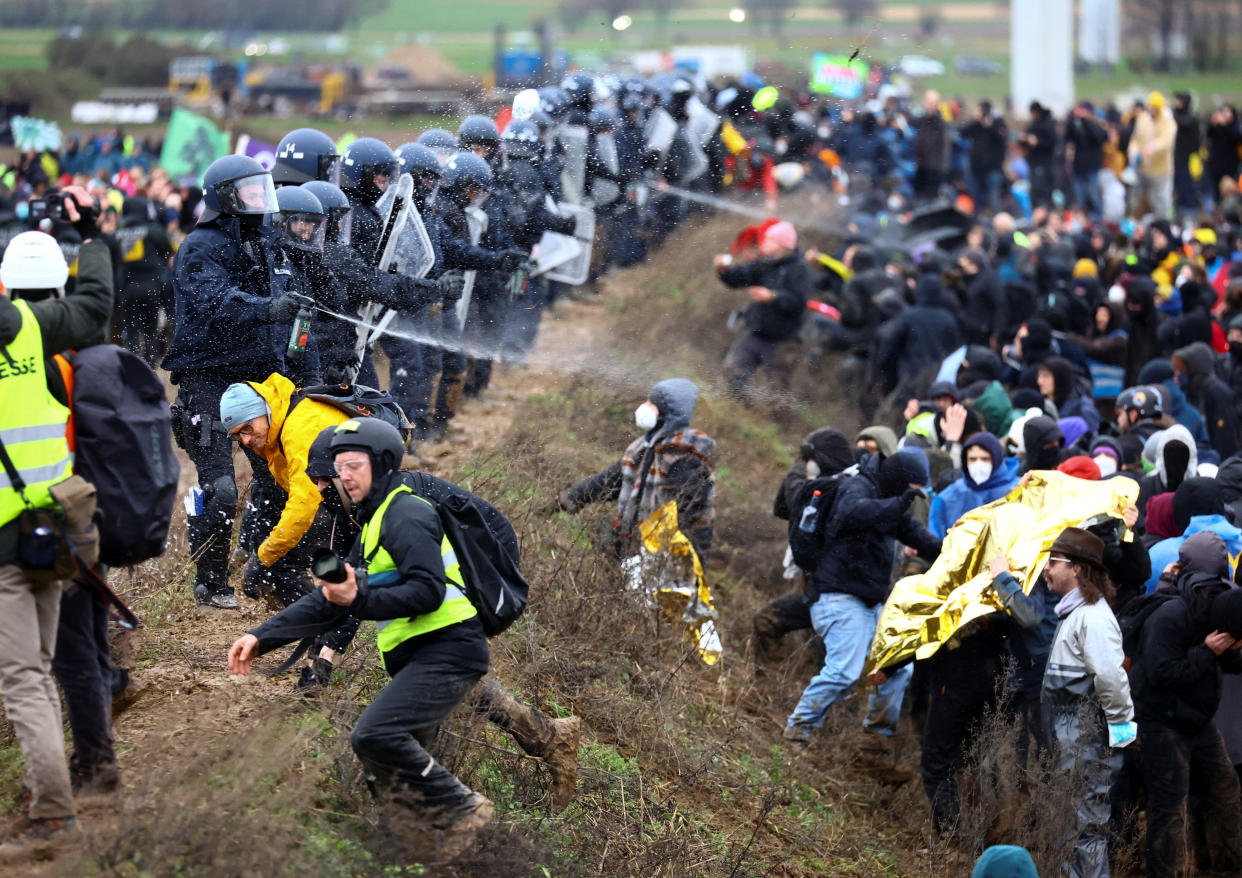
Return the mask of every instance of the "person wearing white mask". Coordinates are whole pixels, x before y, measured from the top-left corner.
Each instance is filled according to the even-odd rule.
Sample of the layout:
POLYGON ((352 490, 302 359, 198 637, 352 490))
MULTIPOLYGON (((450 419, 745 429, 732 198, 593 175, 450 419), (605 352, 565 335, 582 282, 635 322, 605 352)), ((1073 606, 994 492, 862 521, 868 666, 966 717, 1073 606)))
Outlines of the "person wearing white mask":
POLYGON ((1106 479, 1121 471, 1123 456, 1120 444, 1112 437, 1101 436, 1096 438, 1093 442, 1090 449, 1090 456, 1099 468, 1101 479, 1106 479))
POLYGON ((628 446, 619 462, 561 492, 558 498, 560 508, 573 513, 594 502, 617 500, 617 515, 613 522, 615 547, 621 555, 639 538, 639 525, 671 500, 677 502, 679 530, 688 537, 702 561, 712 542, 714 517, 716 440, 690 425, 699 393, 695 384, 686 379, 676 378, 656 383, 645 401, 634 410, 635 424, 644 434, 628 446))
POLYGON ((932 502, 927 527, 937 538, 942 538, 963 514, 1006 495, 1017 482, 1019 462, 1016 457, 1006 458, 999 440, 991 432, 979 432, 967 439, 963 446, 964 471, 961 477, 935 496, 932 502))

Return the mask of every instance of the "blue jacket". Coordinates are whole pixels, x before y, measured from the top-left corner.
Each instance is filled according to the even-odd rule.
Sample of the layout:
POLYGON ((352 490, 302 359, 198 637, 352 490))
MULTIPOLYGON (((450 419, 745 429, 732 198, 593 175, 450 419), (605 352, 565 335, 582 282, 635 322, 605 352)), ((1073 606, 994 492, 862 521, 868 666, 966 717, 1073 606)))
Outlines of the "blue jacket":
POLYGON ((1151 562, 1151 574, 1146 583, 1146 593, 1153 593, 1161 575, 1167 565, 1177 561, 1180 548, 1187 538, 1197 533, 1206 531, 1215 533, 1221 537, 1225 544, 1230 558, 1231 575, 1235 568, 1242 549, 1242 529, 1232 524, 1223 514, 1193 516, 1183 536, 1163 540, 1153 545, 1148 551, 1151 562))
POLYGON ((938 538, 943 538, 945 534, 965 513, 1005 496, 1017 482, 1020 461, 1015 457, 1005 458, 983 485, 975 484, 967 473, 940 492, 932 501, 928 522, 928 530, 938 538))
POLYGON ((881 497, 878 478, 879 464, 877 456, 872 456, 862 466, 859 474, 846 480, 839 488, 825 530, 826 547, 822 558, 811 577, 809 593, 813 600, 825 593, 853 594, 870 607, 883 602, 887 596, 896 539, 917 550, 922 557, 932 560, 939 555, 940 541, 914 519, 898 497, 881 497))
MULTIPOLYGON (((238 219, 224 217, 198 225, 186 238, 175 257, 173 271, 176 329, 162 367, 171 372, 211 371, 221 378, 259 379, 274 372, 287 373, 286 355, 292 324, 272 324, 268 315, 272 300, 288 292, 308 293, 303 280, 279 245, 279 232, 262 226, 243 239, 238 219)), ((320 366, 313 339, 298 372, 318 372, 320 366)))

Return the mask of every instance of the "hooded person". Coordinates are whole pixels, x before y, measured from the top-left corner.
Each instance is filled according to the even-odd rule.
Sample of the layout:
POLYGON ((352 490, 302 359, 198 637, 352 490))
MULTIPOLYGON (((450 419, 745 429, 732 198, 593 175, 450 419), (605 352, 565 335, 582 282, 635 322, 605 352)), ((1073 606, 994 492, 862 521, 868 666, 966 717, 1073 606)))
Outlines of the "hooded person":
POLYGON ((1114 400, 1124 387, 1130 368, 1129 356, 1130 350, 1125 308, 1119 303, 1101 301, 1093 306, 1092 320, 1086 335, 1070 335, 1071 340, 1081 348, 1087 356, 1092 382, 1092 398, 1098 400, 1114 400))
MULTIPOLYGON (((819 563, 809 577, 808 596, 813 627, 826 646, 824 666, 809 683, 787 721, 783 737, 798 744, 808 744, 815 729, 821 728, 831 706, 846 697, 858 682, 883 604, 888 594, 896 540, 916 550, 920 556, 933 561, 940 552, 940 541, 912 517, 909 508, 930 479, 926 458, 918 449, 904 449, 882 461, 873 456, 864 461, 859 473, 841 485, 824 528, 825 547, 819 563)), ((897 716, 910 671, 907 665, 880 686, 877 696, 889 718, 897 716)))
POLYGON ((1138 371, 1159 354, 1158 329, 1160 315, 1156 308, 1156 284, 1151 278, 1135 274, 1124 277, 1121 282, 1125 292, 1125 306, 1129 323, 1129 348, 1126 387, 1139 383, 1138 371))
POLYGON ((890 457, 898 451, 898 440, 893 430, 885 425, 872 425, 859 432, 855 438, 856 454, 877 455, 882 459, 890 457))
MULTIPOLYGON (((284 495, 279 515, 265 513, 263 520, 277 520, 258 545, 244 572, 248 593, 256 597, 260 590, 272 589, 281 606, 289 606, 312 586, 307 573, 313 551, 321 544, 324 535, 313 527, 322 496, 306 473, 309 449, 321 431, 344 422, 349 417, 336 406, 299 396, 292 381, 275 372, 262 382, 242 382, 228 386, 220 400, 220 417, 226 432, 244 447, 262 459, 276 485, 284 495)), ((263 502, 276 504, 277 497, 264 497, 263 502)))
POLYGON ((1085 421, 1092 432, 1098 429, 1100 422, 1099 413, 1093 401, 1084 394, 1078 385, 1073 366, 1062 357, 1048 357, 1040 363, 1037 369, 1037 381, 1041 395, 1055 404, 1059 418, 1080 417, 1085 421))
POLYGON ((795 498, 806 481, 834 475, 855 465, 853 451, 847 438, 837 430, 824 426, 806 435, 801 442, 799 460, 790 468, 774 500, 773 515, 788 522, 795 498))
POLYGON ((1099 470, 1101 479, 1107 479, 1122 471, 1123 457, 1123 452, 1119 443, 1115 438, 1107 436, 1098 436, 1089 443, 1089 455, 1096 464, 1099 470))
POLYGON ((1242 523, 1242 454, 1230 457, 1221 463, 1215 478, 1221 488, 1226 516, 1235 524, 1242 523))
POLYGON ((350 617, 375 620, 379 650, 390 681, 357 720, 349 739, 375 790, 391 794, 394 804, 423 811, 419 816, 446 833, 444 854, 459 854, 493 815, 492 802, 471 790, 427 752, 435 730, 488 670, 488 642, 477 611, 465 595, 461 571, 433 504, 414 494, 399 472, 405 444, 397 429, 377 418, 348 419, 335 427, 332 448, 335 468, 353 505, 353 515, 362 528, 346 562, 344 582, 325 582, 264 624, 238 639, 229 651, 229 664, 234 673, 248 674, 253 658, 297 639, 333 630, 350 617))
POLYGON ((1195 444, 1188 430, 1180 424, 1175 425, 1155 435, 1148 440, 1147 447, 1154 444, 1153 471, 1140 481, 1140 496, 1137 501, 1140 512, 1144 510, 1148 499, 1157 494, 1175 491, 1185 478, 1197 474, 1198 458, 1195 444))
MULTIPOLYGON (((945 357, 959 346, 958 320, 943 304, 944 292, 939 276, 924 272, 919 276, 914 293, 914 304, 880 327, 876 341, 875 375, 886 394, 898 388, 916 388, 945 357)), ((904 393, 901 398, 918 394, 904 393)))
POLYGON ((956 384, 963 389, 963 395, 969 397, 974 393, 982 393, 981 388, 991 382, 998 381, 1004 371, 1004 365, 999 355, 988 347, 981 345, 968 345, 956 377, 956 384))
POLYGON ((1008 322, 1008 300, 1003 287, 986 253, 979 248, 967 248, 958 258, 964 281, 963 309, 961 318, 962 330, 967 344, 990 346, 998 346, 1001 339, 1005 338, 1008 322))
POLYGON ((1210 439, 1202 413, 1190 404, 1181 388, 1177 385, 1175 371, 1170 361, 1165 359, 1155 359, 1143 366, 1139 373, 1139 380, 1142 384, 1155 385, 1161 392, 1163 413, 1182 425, 1191 433, 1199 458, 1205 462, 1219 462, 1220 458, 1211 446, 1210 439))
POLYGON ((1063 433, 1055 421, 1047 416, 1039 415, 1026 421, 1022 430, 1024 452, 1022 472, 1055 469, 1065 457, 1063 433))
POLYGON ((1216 375, 1237 395, 1242 397, 1242 312, 1228 320, 1226 340, 1228 345, 1228 352, 1216 360, 1215 365, 1216 375))
POLYGON ((985 385, 980 393, 971 401, 971 407, 982 417, 984 428, 998 437, 1005 435, 1021 413, 1014 405, 1000 382, 993 379, 985 385))
POLYGON ((1171 362, 1178 386, 1184 390, 1190 403, 1203 414, 1212 448, 1223 458, 1231 456, 1238 448, 1238 398, 1231 388, 1215 374, 1217 357, 1209 345, 1200 341, 1178 349, 1173 355, 1171 362))
POLYGON ((1211 533, 1220 538, 1227 549, 1230 559, 1237 558, 1242 551, 1242 530, 1226 518, 1222 489, 1216 479, 1193 477, 1184 480, 1172 494, 1171 508, 1174 533, 1149 548, 1152 570, 1144 585, 1149 593, 1158 586, 1160 577, 1167 565, 1177 560, 1180 549, 1195 534, 1211 533))
POLYGON ((991 432, 979 432, 967 439, 963 445, 964 465, 962 475, 933 498, 927 529, 935 536, 941 539, 963 514, 1005 496, 1017 482, 1018 459, 1005 456, 1000 442, 991 432))
POLYGON ((1237 591, 1230 581, 1228 548, 1217 533, 1196 533, 1179 546, 1176 562, 1163 571, 1156 594, 1146 600, 1158 603, 1142 623, 1136 657, 1130 669, 1137 715, 1143 736, 1141 765, 1147 790, 1147 875, 1175 876, 1186 859, 1186 815, 1192 777, 1195 781, 1196 800, 1193 810, 1205 833, 1206 845, 1196 846, 1196 859, 1206 874, 1236 874, 1242 867, 1242 803, 1237 776, 1228 757, 1221 734, 1212 722, 1221 700, 1222 674, 1242 672, 1242 662, 1231 627, 1238 622, 1233 612, 1218 614, 1218 610, 1228 610, 1232 601, 1217 602, 1221 595, 1237 591))
POLYGON ((698 387, 688 379, 675 378, 657 383, 635 413, 635 423, 645 433, 627 447, 621 459, 606 469, 562 491, 558 498, 561 508, 574 513, 593 502, 617 500, 617 515, 614 521, 615 548, 623 554, 638 537, 638 526, 671 500, 677 503, 679 528, 691 542, 702 561, 710 548, 714 526, 716 441, 708 435, 690 426, 698 396, 698 387))

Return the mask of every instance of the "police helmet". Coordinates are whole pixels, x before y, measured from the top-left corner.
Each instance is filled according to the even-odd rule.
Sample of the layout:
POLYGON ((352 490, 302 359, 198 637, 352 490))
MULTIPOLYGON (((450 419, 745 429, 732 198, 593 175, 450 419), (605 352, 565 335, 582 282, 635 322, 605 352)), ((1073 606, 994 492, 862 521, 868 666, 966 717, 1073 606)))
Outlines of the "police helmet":
POLYGON ((335 144, 329 136, 314 128, 301 128, 290 132, 283 137, 277 146, 272 175, 274 182, 279 185, 297 185, 314 180, 339 183, 340 159, 335 144))
POLYGON ((535 124, 538 128, 541 134, 547 131, 554 123, 553 118, 546 112, 542 109, 538 109, 532 114, 529 121, 535 124))
POLYGON ((595 85, 593 77, 589 74, 582 71, 567 74, 561 82, 561 88, 564 92, 570 106, 583 109, 589 109, 594 95, 595 85))
POLYGON ((471 152, 459 151, 445 165, 443 173, 443 187, 447 190, 458 190, 472 186, 486 189, 490 188, 492 181, 492 172, 486 161, 471 152))
POLYGON ((352 221, 352 206, 341 189, 331 183, 317 180, 305 183, 301 186, 317 198, 328 214, 327 237, 342 243, 349 243, 351 239, 352 221))
POLYGON ((456 135, 449 131, 439 128, 433 128, 421 133, 416 142, 430 149, 442 166, 458 151, 458 141, 456 135))
POLYGON ((540 152, 542 145, 541 133, 533 122, 514 119, 506 128, 501 137, 507 156, 518 158, 531 158, 540 152))
POLYGON ((1163 402, 1161 390, 1154 386, 1147 385, 1128 388, 1119 394, 1115 402, 1115 409, 1122 411, 1136 410, 1141 418, 1159 417, 1163 412, 1163 402))
POLYGON ((565 114, 569 108, 569 101, 564 89, 554 86, 548 86, 539 89, 540 99, 540 108, 555 121, 565 114))
POLYGON ((334 428, 330 447, 334 457, 345 451, 362 451, 371 458, 373 486, 382 478, 400 467, 404 453, 404 442, 398 429, 380 418, 372 417, 350 418, 334 428))
POLYGON ((383 192, 374 182, 375 176, 387 176, 392 183, 397 175, 398 165, 396 157, 388 146, 377 139, 368 137, 356 140, 347 147, 341 159, 341 188, 348 193, 352 193, 373 204, 383 192))
POLYGON ((616 117, 613 111, 609 109, 601 107, 596 107, 589 112, 588 119, 588 127, 591 132, 598 133, 614 129, 617 123, 616 117))
POLYGON ((401 145, 395 152, 399 162, 402 173, 408 173, 417 180, 420 175, 428 175, 438 178, 442 172, 441 163, 431 149, 420 143, 412 142, 401 145))
POLYGON ((466 117, 459 126, 457 133, 458 142, 461 148, 469 148, 475 146, 482 146, 492 150, 499 144, 500 134, 494 121, 486 116, 475 114, 466 117))
POLYGON ((203 196, 204 209, 199 222, 211 221, 220 216, 260 216, 273 213, 277 210, 276 195, 271 174, 251 157, 239 155, 229 155, 218 159, 210 165, 204 175, 203 196))
POLYGON ((284 186, 275 193, 279 210, 272 218, 273 227, 283 231, 288 244, 297 249, 309 252, 322 252, 327 225, 328 213, 314 194, 300 186, 284 186))

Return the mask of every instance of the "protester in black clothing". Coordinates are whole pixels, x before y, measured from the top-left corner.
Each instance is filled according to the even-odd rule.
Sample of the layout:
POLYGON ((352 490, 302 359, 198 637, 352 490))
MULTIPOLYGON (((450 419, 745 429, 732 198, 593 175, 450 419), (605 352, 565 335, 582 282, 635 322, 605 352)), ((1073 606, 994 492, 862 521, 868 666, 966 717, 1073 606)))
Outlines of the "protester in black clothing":
POLYGON ((1197 210, 1201 206, 1197 183, 1190 171, 1190 157, 1200 151, 1202 144, 1202 134, 1199 120, 1193 112, 1190 95, 1185 92, 1179 92, 1174 95, 1173 116, 1177 128, 1173 151, 1174 173, 1174 191, 1175 207, 1179 210, 1197 210))
POLYGON ((1094 114, 1094 109, 1089 101, 1082 101, 1074 108, 1066 125, 1065 140, 1067 148, 1072 148, 1072 178, 1075 202, 1089 217, 1098 218, 1102 209, 1101 192, 1098 176, 1103 164, 1103 148, 1108 136, 1106 130, 1094 114))
POLYGON ((1048 206, 1051 202, 1052 192, 1055 185, 1055 171, 1054 167, 1058 143, 1056 125, 1049 110, 1036 100, 1029 107, 1031 120, 1020 140, 1027 148, 1027 160, 1030 171, 1030 195, 1033 206, 1048 206))
POLYGON ((970 181, 970 192, 977 209, 998 209, 1001 186, 1004 181, 1003 168, 1006 157, 1008 131, 1004 119, 994 116, 991 101, 980 101, 977 116, 961 129, 961 135, 970 142, 969 165, 970 181))

